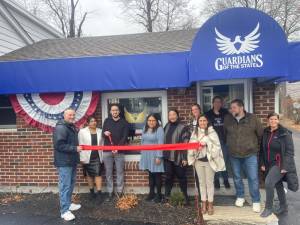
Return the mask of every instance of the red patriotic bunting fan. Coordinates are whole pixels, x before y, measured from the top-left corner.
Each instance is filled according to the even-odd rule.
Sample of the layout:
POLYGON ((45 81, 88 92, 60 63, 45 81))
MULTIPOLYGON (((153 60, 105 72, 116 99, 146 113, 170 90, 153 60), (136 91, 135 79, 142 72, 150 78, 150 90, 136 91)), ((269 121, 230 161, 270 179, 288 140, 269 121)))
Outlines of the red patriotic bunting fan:
POLYGON ((64 110, 68 108, 73 108, 76 112, 75 124, 79 127, 85 122, 87 117, 91 115, 95 112, 99 98, 99 94, 95 92, 68 92, 66 93, 58 93, 36 94, 19 94, 10 96, 10 99, 15 112, 18 115, 26 121, 26 123, 32 126, 48 132, 51 132, 55 126, 58 120, 62 119, 64 110))

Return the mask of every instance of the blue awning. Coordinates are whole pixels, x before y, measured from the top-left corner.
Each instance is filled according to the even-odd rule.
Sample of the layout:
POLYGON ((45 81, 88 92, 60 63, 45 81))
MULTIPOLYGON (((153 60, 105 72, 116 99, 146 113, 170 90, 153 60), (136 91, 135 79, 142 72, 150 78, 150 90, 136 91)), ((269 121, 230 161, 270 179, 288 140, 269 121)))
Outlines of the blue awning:
POLYGON ((80 91, 106 91, 148 89, 158 89, 190 86, 188 79, 188 56, 189 52, 174 52, 172 53, 147 54, 116 56, 90 57, 80 58, 53 59, 43 60, 18 61, 0 62, 0 94, 34 93, 80 91))
POLYGON ((278 23, 271 17, 261 11, 249 8, 231 8, 218 13, 210 18, 199 30, 194 40, 191 51, 189 61, 189 81, 199 81, 225 79, 244 78, 271 78, 286 77, 288 72, 288 43, 284 32, 278 23))
POLYGON ((0 62, 0 94, 37 93, 80 91, 112 91, 158 89, 185 87, 190 86, 191 82, 210 80, 244 78, 258 78, 268 80, 295 81, 300 80, 300 46, 299 42, 288 44, 284 32, 275 20, 263 12, 247 8, 231 8, 217 14, 208 20, 199 30, 194 40, 191 51, 108 56, 52 59, 17 61, 6 61, 0 62))

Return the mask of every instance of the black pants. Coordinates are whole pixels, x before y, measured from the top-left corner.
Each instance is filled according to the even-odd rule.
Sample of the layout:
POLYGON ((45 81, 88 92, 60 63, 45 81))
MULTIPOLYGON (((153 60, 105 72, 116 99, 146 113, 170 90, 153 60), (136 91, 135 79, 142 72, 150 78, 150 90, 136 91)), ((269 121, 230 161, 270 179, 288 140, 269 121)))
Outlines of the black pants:
POLYGON ((151 173, 153 172, 148 171, 149 175, 149 183, 150 191, 150 195, 154 195, 155 193, 155 188, 156 186, 157 195, 161 195, 162 179, 162 173, 157 172, 151 173))
POLYGON ((273 208, 274 190, 276 188, 277 193, 281 208, 286 206, 286 198, 283 183, 282 179, 284 175, 282 173, 281 175, 280 169, 278 166, 274 166, 270 168, 267 174, 265 181, 266 199, 266 203, 265 208, 271 209, 273 208))
POLYGON ((174 177, 176 176, 179 182, 180 188, 185 197, 187 197, 187 184, 186 167, 184 167, 177 165, 174 162, 167 160, 164 161, 165 171, 165 194, 166 196, 170 196, 171 192, 174 182, 174 177))

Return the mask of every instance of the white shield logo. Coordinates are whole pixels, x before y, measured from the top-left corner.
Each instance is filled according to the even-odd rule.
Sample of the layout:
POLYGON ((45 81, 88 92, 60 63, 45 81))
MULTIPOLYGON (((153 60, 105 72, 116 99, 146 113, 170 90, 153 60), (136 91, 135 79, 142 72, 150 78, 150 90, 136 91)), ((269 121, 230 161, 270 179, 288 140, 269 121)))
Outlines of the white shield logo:
POLYGON ((215 28, 215 32, 217 36, 216 39, 218 48, 223 54, 228 55, 238 54, 249 53, 255 50, 255 49, 260 46, 256 45, 261 41, 257 39, 260 37, 260 33, 258 33, 259 28, 260 24, 258 22, 257 24, 253 31, 246 35, 243 40, 241 40, 241 36, 237 35, 234 40, 235 41, 231 41, 231 39, 225 36, 218 31, 216 27, 215 28))

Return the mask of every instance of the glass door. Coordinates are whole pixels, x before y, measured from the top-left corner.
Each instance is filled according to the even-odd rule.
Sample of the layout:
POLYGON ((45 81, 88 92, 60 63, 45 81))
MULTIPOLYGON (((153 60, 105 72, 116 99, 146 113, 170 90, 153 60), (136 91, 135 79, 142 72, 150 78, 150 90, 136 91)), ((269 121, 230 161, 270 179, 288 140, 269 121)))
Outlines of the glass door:
POLYGON ((198 99, 203 110, 204 113, 211 109, 212 105, 212 100, 214 96, 221 96, 224 100, 224 107, 229 109, 231 101, 235 99, 240 99, 244 101, 246 111, 252 112, 252 80, 230 80, 226 81, 213 81, 198 83, 197 90, 198 88, 198 99))
POLYGON ((203 112, 206 112, 211 109, 212 104, 212 100, 214 96, 214 91, 213 87, 203 87, 202 90, 202 101, 203 103, 202 108, 203 112))

